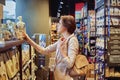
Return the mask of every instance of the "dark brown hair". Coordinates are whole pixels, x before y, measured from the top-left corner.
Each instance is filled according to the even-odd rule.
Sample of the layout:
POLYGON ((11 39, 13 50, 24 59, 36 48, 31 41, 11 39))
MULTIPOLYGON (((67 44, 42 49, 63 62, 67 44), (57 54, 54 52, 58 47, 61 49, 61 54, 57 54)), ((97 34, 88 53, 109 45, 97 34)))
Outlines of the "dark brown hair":
POLYGON ((73 16, 69 15, 64 15, 66 16, 61 16, 61 18, 60 18, 62 22, 62 25, 67 28, 67 30, 70 34, 74 33, 75 29, 76 29, 75 20, 73 16))

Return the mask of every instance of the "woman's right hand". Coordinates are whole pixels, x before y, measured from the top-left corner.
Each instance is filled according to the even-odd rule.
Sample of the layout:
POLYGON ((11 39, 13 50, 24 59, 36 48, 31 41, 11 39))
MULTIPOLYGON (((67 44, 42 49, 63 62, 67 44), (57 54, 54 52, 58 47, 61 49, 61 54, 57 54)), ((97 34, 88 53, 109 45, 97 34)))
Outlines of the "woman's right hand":
POLYGON ((28 36, 29 35, 24 32, 21 33, 23 33, 23 37, 28 43, 30 39, 30 37, 28 36))

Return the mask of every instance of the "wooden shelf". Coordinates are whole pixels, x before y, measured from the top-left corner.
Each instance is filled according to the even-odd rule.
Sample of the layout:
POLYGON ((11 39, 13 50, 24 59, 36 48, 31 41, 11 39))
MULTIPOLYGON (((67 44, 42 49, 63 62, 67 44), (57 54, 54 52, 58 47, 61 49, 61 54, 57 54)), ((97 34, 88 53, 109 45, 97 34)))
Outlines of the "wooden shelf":
MULTIPOLYGON (((110 27, 112 27, 119 28, 120 26, 120 25, 110 25, 110 27)), ((107 24, 106 27, 108 26, 107 24)))
POLYGON ((110 5, 111 8, 119 8, 120 10, 120 6, 114 6, 110 5))
POLYGON ((120 78, 120 77, 104 77, 109 80, 109 79, 112 80, 119 80, 120 78))
POLYGON ((19 46, 20 45, 24 42, 26 41, 22 40, 16 40, 14 41, 5 41, 5 46, 4 47, 0 47, 0 52, 3 52, 15 46, 19 46))
MULTIPOLYGON (((110 15, 110 17, 113 17, 120 18, 120 16, 118 15, 110 15)), ((107 16, 108 16, 108 15, 107 14, 107 16)))

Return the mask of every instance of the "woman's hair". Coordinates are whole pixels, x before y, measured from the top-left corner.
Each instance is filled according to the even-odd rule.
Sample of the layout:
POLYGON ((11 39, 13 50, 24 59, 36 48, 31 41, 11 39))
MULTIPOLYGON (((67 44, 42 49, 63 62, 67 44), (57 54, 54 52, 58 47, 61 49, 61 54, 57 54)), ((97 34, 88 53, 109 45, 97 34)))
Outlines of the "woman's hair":
POLYGON ((70 34, 74 33, 74 32, 76 28, 75 20, 73 16, 69 15, 64 15, 66 16, 61 16, 61 18, 60 18, 62 22, 62 25, 67 28, 67 30, 70 34))

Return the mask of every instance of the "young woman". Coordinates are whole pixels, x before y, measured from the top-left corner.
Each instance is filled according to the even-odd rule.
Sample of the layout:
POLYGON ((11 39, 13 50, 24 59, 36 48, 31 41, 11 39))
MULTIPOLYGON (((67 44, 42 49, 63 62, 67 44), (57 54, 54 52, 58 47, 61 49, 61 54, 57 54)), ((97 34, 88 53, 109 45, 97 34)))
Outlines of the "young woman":
POLYGON ((73 80, 73 78, 69 76, 69 69, 73 67, 75 61, 76 55, 77 55, 79 46, 78 41, 74 34, 75 29, 76 29, 74 17, 69 15, 65 16, 61 16, 57 29, 58 33, 62 34, 63 37, 59 39, 56 43, 53 44, 48 46, 49 47, 44 48, 40 46, 34 42, 29 38, 27 34, 24 34, 26 39, 28 43, 32 45, 36 50, 42 54, 44 54, 45 55, 50 53, 56 51, 56 56, 55 61, 56 61, 54 70, 54 74, 55 80, 73 80))

